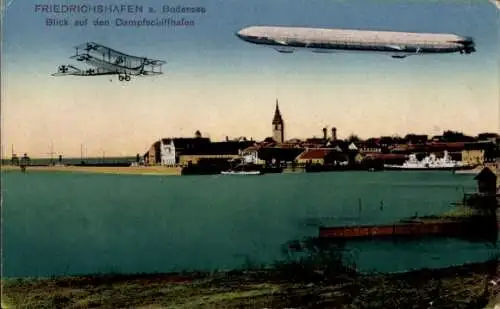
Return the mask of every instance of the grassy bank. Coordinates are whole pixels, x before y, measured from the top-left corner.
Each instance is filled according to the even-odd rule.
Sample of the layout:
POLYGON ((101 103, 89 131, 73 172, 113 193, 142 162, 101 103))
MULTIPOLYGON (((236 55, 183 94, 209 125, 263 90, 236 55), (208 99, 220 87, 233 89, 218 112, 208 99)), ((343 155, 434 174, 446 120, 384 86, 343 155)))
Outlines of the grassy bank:
POLYGON ((205 308, 395 308, 430 308, 429 303, 433 300, 435 308, 485 308, 487 301, 492 309, 495 289, 491 285, 485 289, 492 273, 496 271, 497 265, 490 262, 459 266, 436 270, 422 270, 400 274, 384 275, 380 274, 364 275, 345 273, 341 275, 329 276, 319 271, 304 276, 304 270, 299 268, 295 269, 289 267, 264 270, 204 273, 137 275, 117 275, 81 276, 41 279, 12 279, 3 281, 3 301, 7 308, 182 308, 188 309, 205 308))
MULTIPOLYGON (((35 172, 71 172, 84 173, 107 174, 141 175, 181 175, 181 167, 148 166, 126 167, 117 167, 83 166, 27 166, 26 173, 35 172)), ((21 171, 20 166, 2 165, 0 169, 7 171, 21 171)))

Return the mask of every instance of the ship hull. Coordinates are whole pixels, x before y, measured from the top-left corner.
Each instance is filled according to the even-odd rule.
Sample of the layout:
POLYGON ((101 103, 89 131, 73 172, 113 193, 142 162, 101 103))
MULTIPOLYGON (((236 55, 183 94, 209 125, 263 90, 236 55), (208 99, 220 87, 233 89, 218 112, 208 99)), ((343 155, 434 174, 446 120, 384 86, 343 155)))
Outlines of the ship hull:
POLYGON ((385 167, 384 165, 384 170, 389 170, 410 171, 455 171, 466 170, 470 170, 470 167, 466 166, 453 167, 449 166, 441 167, 406 167, 400 166, 386 165, 385 167))

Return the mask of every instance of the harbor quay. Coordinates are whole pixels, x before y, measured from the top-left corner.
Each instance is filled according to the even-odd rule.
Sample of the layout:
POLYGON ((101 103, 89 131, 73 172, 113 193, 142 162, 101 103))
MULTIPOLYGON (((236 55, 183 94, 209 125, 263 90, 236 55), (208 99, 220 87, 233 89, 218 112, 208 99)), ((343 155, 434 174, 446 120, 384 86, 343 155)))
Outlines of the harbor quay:
MULTIPOLYGON (((83 173, 106 174, 138 175, 181 175, 182 167, 148 166, 107 166, 104 164, 101 166, 63 165, 56 165, 37 165, 26 167, 25 165, 24 170, 28 169, 31 172, 72 172, 83 173)), ((2 165, 1 169, 5 171, 16 171, 20 170, 20 166, 14 165, 2 165)))

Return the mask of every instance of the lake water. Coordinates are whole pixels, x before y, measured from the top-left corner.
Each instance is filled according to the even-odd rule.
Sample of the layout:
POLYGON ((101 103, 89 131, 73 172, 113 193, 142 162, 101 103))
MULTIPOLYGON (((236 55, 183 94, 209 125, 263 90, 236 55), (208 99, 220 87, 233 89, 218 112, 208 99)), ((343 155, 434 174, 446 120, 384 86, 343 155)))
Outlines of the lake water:
MULTIPOLYGON (((473 177, 443 172, 350 172, 307 174, 274 174, 259 176, 183 176, 106 175, 34 172, 22 173, 14 171, 2 173, 4 194, 3 215, 4 276, 41 276, 107 272, 157 272, 238 268, 248 263, 269 263, 282 258, 282 246, 289 241, 317 235, 319 224, 372 223, 388 223, 414 215, 437 214, 452 208, 450 202, 461 199, 462 193, 476 190, 473 177)), ((400 271, 412 268, 444 266, 488 259, 494 253, 492 244, 472 243, 456 240, 428 240, 405 243, 383 242, 367 242, 350 244, 361 270, 400 271)))

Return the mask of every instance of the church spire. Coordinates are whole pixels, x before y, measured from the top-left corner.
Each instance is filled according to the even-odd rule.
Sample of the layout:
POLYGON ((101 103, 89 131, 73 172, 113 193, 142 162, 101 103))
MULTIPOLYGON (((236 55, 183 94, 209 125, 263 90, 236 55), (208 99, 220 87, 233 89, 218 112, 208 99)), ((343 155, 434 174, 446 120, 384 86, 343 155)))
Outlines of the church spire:
POLYGON ((272 123, 273 129, 273 139, 278 143, 283 143, 284 141, 284 122, 281 114, 279 108, 278 101, 276 98, 276 106, 274 115, 272 123))
POLYGON ((275 111, 272 123, 275 124, 282 124, 283 122, 283 121, 279 108, 278 99, 276 99, 276 104, 275 111))

